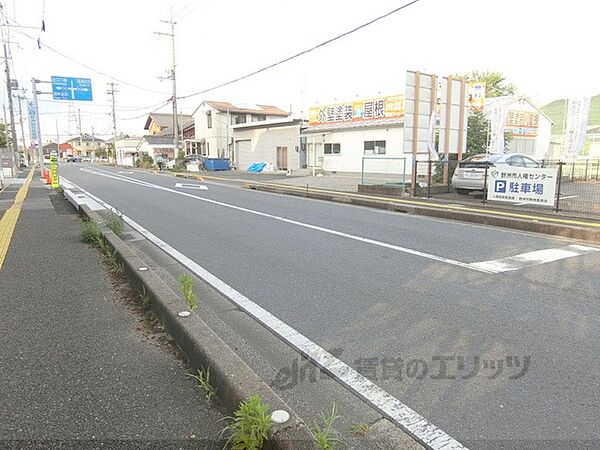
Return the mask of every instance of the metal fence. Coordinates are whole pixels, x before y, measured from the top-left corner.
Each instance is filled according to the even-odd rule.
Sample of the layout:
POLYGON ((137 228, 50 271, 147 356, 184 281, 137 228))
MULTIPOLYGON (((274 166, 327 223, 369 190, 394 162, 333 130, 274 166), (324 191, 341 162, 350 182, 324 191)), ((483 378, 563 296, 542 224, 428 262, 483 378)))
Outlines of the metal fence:
MULTIPOLYGON (((586 215, 600 215, 600 159, 573 161, 544 160, 541 166, 545 168, 556 168, 558 172, 557 185, 557 195, 552 209, 546 207, 545 211, 570 212, 586 215)), ((411 185, 411 194, 416 197, 439 198, 453 201, 487 203, 486 191, 483 187, 487 184, 487 168, 481 172, 481 189, 468 192, 454 189, 452 185, 452 177, 458 165, 458 161, 444 161, 426 160, 416 162, 413 167, 413 178, 417 181, 411 185)), ((514 207, 529 208, 538 206, 529 204, 525 205, 514 203, 514 207)))
POLYGON ((558 168, 559 178, 559 183, 557 201, 555 208, 558 211, 570 211, 583 214, 600 215, 600 159, 592 160, 566 161, 546 160, 542 162, 542 167, 553 168, 558 168))

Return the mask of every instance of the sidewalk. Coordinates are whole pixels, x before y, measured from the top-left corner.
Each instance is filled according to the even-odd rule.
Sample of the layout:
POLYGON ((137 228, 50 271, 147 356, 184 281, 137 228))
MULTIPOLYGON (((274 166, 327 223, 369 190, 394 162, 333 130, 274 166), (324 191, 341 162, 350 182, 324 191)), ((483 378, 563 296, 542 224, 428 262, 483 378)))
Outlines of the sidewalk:
MULTIPOLYGON (((3 332, 0 342, 0 372, 3 378, 0 393, 0 448, 222 448, 216 440, 223 424, 220 412, 206 403, 186 374, 187 370, 165 341, 165 337, 149 330, 146 322, 128 308, 127 288, 111 279, 96 250, 81 242, 79 232, 80 220, 75 211, 61 196, 45 187, 36 175, 33 179, 16 225, 0 275, 0 327, 3 332)), ((17 181, 0 194, 0 217, 9 208, 22 181, 17 181)), ((17 180, 24 179, 28 172, 21 172, 17 180)))

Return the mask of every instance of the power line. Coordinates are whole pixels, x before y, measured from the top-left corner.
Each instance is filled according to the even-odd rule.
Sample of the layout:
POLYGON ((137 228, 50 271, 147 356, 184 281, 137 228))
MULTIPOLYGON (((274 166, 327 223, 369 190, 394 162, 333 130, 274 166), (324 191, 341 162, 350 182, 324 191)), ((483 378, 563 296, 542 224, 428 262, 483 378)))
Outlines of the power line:
MULTIPOLYGON (((98 74, 112 79, 130 87, 148 92, 162 94, 166 94, 166 92, 154 90, 139 86, 98 70, 67 55, 52 47, 45 43, 42 43, 41 45, 56 54, 89 70, 98 74)), ((32 40, 37 42, 37 39, 26 33, 21 31, 14 31, 17 33, 23 35, 32 40)))
POLYGON ((167 101, 162 103, 159 107, 155 108, 154 110, 137 116, 126 118, 122 118, 119 120, 133 120, 141 118, 158 111, 159 110, 163 107, 169 104, 173 100, 169 99, 167 101))
POLYGON ((235 83, 253 76, 290 61, 327 45, 351 34, 404 9, 405 9, 420 1, 421 0, 414 0, 387 13, 377 17, 361 25, 341 34, 327 40, 310 48, 297 53, 291 56, 269 65, 245 75, 207 89, 183 96, 178 97, 178 99, 183 99, 192 97, 206 93, 235 83))

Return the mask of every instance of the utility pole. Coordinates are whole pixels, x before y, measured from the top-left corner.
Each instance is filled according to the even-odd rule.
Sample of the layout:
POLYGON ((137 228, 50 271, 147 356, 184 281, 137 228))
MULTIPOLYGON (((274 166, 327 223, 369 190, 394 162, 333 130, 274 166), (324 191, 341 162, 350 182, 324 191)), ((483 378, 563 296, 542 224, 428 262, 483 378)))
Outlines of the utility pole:
POLYGON ((42 171, 44 163, 43 154, 43 148, 41 130, 39 116, 39 107, 37 95, 42 92, 37 91, 37 83, 41 81, 32 77, 32 91, 35 110, 35 115, 36 123, 35 125, 37 137, 38 151, 38 155, 40 167, 40 172, 42 171))
POLYGON ((23 144, 23 148, 24 152, 25 153, 27 154, 28 164, 29 162, 29 150, 26 151, 26 145, 24 129, 24 124, 22 112, 22 106, 21 101, 25 98, 20 95, 16 98, 18 98, 18 105, 19 109, 18 110, 20 121, 21 136, 23 144))
POLYGON ((172 124, 174 151, 176 160, 179 146, 179 136, 177 114, 177 100, 176 77, 176 61, 175 38, 175 27, 176 23, 173 18, 173 11, 171 7, 171 17, 169 21, 160 21, 163 23, 169 24, 171 28, 171 33, 157 32, 154 34, 171 37, 172 45, 172 65, 170 77, 172 80, 172 96, 171 98, 173 110, 172 124))
POLYGON ((79 140, 80 150, 82 146, 82 128, 81 119, 80 108, 78 108, 78 124, 79 140))
POLYGON ((6 83, 9 110, 10 124, 10 130, 12 142, 12 153, 13 175, 14 177, 16 174, 16 160, 15 158, 18 151, 17 142, 14 119, 14 110, 12 92, 13 89, 9 66, 9 60, 6 41, 4 37, 4 33, 2 30, 1 36, 2 34, 4 56, 4 60, 6 83))
POLYGON ((106 92, 111 95, 112 103, 112 109, 113 131, 113 147, 114 157, 116 160, 116 149, 117 131, 116 118, 115 97, 115 93, 120 91, 115 90, 115 86, 119 86, 112 81, 108 84, 111 88, 106 92))

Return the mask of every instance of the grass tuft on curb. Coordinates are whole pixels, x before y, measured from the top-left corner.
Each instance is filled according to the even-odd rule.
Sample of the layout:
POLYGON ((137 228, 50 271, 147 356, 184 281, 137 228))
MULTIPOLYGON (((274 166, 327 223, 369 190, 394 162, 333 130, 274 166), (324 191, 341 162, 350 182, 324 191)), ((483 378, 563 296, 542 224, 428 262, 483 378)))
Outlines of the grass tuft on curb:
POLYGON ((311 430, 319 447, 324 450, 330 450, 335 449, 339 441, 337 437, 337 432, 333 427, 334 422, 340 417, 336 413, 336 406, 334 402, 331 413, 326 415, 322 413, 321 416, 323 422, 322 426, 316 424, 311 430))
POLYGON ((111 211, 108 217, 105 221, 106 226, 116 235, 121 238, 124 232, 124 221, 121 213, 115 212, 117 213, 111 211))
POLYGON ((233 422, 222 429, 221 436, 230 434, 225 444, 224 448, 230 448, 233 450, 259 450, 263 448, 264 443, 268 440, 268 436, 273 424, 270 414, 268 405, 264 403, 259 395, 252 395, 246 401, 242 401, 232 417, 224 418, 233 422))
POLYGON ((367 435, 369 433, 370 429, 369 425, 366 423, 362 422, 351 426, 350 429, 350 434, 355 437, 363 437, 367 435))
POLYGON ((100 247, 101 243, 103 239, 102 233, 98 224, 87 218, 82 220, 81 227, 81 237, 83 241, 96 247, 100 247))
POLYGON ((177 277, 182 289, 183 295, 189 307, 192 311, 196 310, 198 305, 197 301, 197 297, 193 290, 193 280, 191 276, 187 274, 182 274, 177 277))
POLYGON ((203 368, 198 370, 197 369, 197 374, 187 374, 187 376, 194 379, 196 383, 196 389, 202 390, 204 393, 208 402, 211 403, 216 395, 216 389, 213 384, 210 373, 210 368, 203 368))

